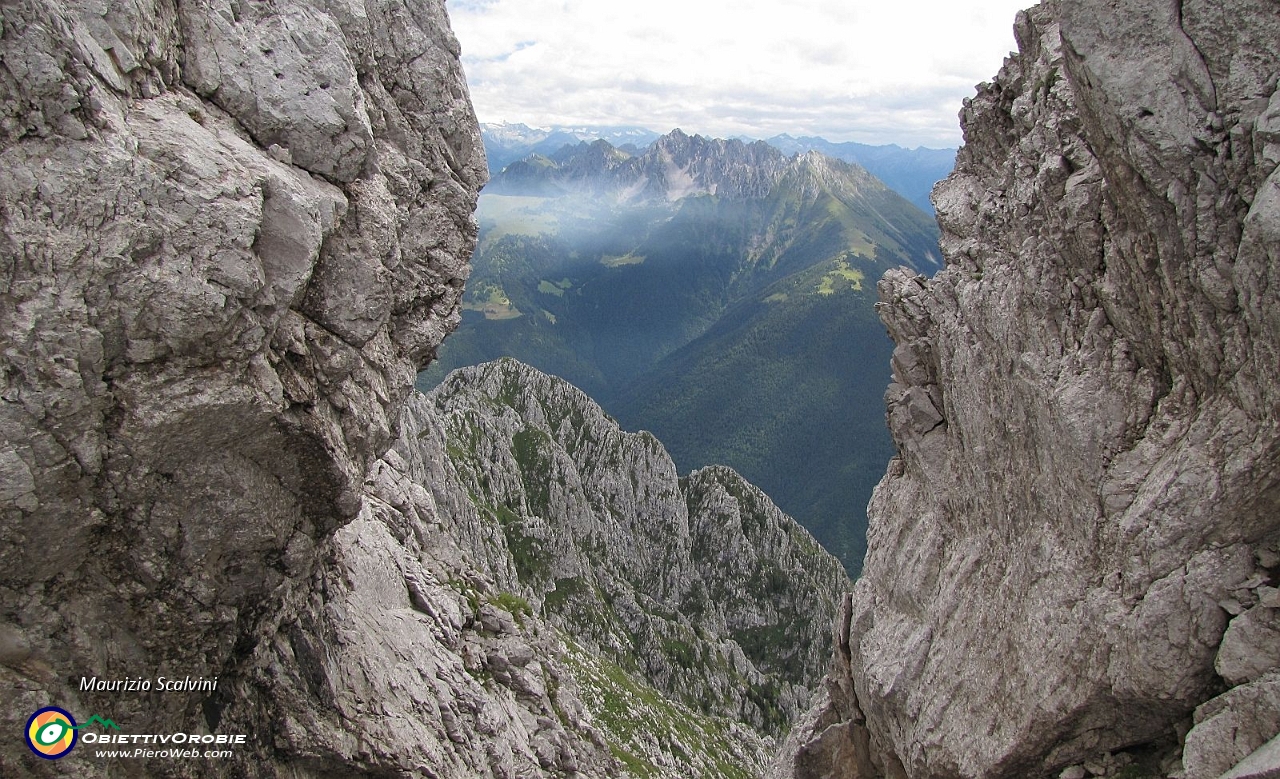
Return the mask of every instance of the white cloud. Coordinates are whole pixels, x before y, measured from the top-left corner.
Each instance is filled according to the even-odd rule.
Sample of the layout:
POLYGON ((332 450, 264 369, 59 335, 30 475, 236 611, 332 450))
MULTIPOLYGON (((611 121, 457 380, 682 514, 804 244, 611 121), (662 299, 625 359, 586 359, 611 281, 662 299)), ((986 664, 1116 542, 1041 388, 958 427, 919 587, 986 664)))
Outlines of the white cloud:
POLYGON ((482 121, 508 121, 532 124, 635 124, 662 131, 679 126, 687 131, 716 135, 818 134, 830 139, 910 145, 954 146, 961 140, 956 113, 977 82, 990 79, 1013 46, 1012 25, 1016 12, 1032 0, 981 0, 969 3, 928 0, 791 0, 785 4, 760 0, 653 0, 625 3, 596 0, 449 0, 448 4, 477 111, 482 121))

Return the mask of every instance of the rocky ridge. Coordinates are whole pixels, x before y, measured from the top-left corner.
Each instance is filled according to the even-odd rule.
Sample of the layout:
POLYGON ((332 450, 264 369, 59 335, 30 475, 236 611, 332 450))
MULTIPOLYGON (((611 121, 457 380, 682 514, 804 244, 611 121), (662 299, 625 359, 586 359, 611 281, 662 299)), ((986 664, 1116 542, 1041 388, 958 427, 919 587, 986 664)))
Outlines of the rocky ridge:
POLYGON ((646 147, 661 134, 639 127, 615 126, 591 126, 534 128, 518 123, 485 123, 480 125, 491 177, 499 173, 508 165, 532 155, 552 156, 567 146, 604 140, 614 146, 637 150, 646 147))
POLYGON ((849 586, 841 565, 761 492, 727 467, 709 467, 679 479, 670 456, 650 433, 625 433, 589 397, 567 383, 509 359, 456 371, 412 411, 439 415, 446 444, 435 456, 448 460, 447 471, 426 482, 461 524, 460 536, 489 560, 483 567, 503 587, 527 597, 534 610, 582 644, 645 677, 666 694, 709 713, 748 724, 760 732, 778 734, 802 711, 824 670, 838 595, 849 586))
MULTIPOLYGON (((869 145, 852 142, 834 142, 811 136, 798 137, 783 134, 764 139, 765 143, 780 150, 786 155, 815 151, 862 167, 926 213, 933 213, 930 192, 934 184, 944 178, 954 167, 955 149, 905 148, 895 145, 869 145)), ((537 129, 518 124, 482 124, 481 130, 492 178, 497 179, 507 166, 533 156, 556 160, 584 143, 589 144, 602 140, 631 155, 639 155, 654 141, 661 137, 658 133, 635 127, 589 127, 537 129)), ((752 139, 741 137, 735 139, 747 144, 753 143, 752 139)))
MULTIPOLYGON (((456 517, 438 505, 424 486, 439 467, 424 460, 424 442, 439 429, 413 413, 417 398, 410 400, 396 444, 371 469, 360 514, 326 541, 314 573, 287 588, 273 620, 245 641, 253 649, 205 705, 213 730, 272 735, 273 740, 221 767, 196 766, 196 775, 260 775, 264 763, 281 776, 602 777, 623 775, 625 769, 612 752, 605 732, 587 707, 582 668, 591 659, 578 659, 562 633, 533 616, 527 603, 486 574, 469 548, 457 544, 456 517)), ((760 758, 752 753, 742 761, 757 765, 760 758)))
POLYGON ((225 727, 286 734, 274 750, 280 764, 315 775, 431 771, 440 776, 723 777, 759 776, 774 746, 771 737, 802 706, 820 675, 836 593, 848 584, 839 565, 759 493, 725 468, 688 478, 703 488, 678 486, 670 460, 651 436, 623 434, 581 391, 511 360, 457 372, 433 394, 408 400, 399 439, 370 472, 362 512, 325 544, 325 564, 289 590, 270 629, 254 637, 255 650, 213 702, 225 727), (721 549, 722 572, 692 556, 688 536, 721 549), (727 588, 760 578, 772 555, 781 561, 765 594, 727 588), (786 635, 790 654, 746 641, 771 631, 786 635), (671 595, 711 590, 718 599, 696 606, 671 595), (652 581, 660 569, 668 585, 652 581))
POLYGON ((1272 4, 1252 0, 1106 3, 1046 1, 1017 17, 1019 51, 961 112, 966 140, 954 174, 934 191, 947 267, 932 279, 897 271, 880 282, 881 314, 896 343, 887 417, 900 453, 872 498, 868 562, 843 615, 825 699, 796 732, 776 765, 779 775, 798 777, 999 777, 1111 775, 1217 778, 1277 735, 1276 607, 1280 430, 1274 373, 1280 341, 1275 299, 1280 195, 1277 77, 1280 28, 1272 4))
POLYGON ((818 137, 795 137, 784 134, 767 138, 766 142, 788 154, 818 151, 828 156, 860 165, 926 213, 934 213, 930 193, 934 185, 948 175, 954 167, 955 150, 920 147, 909 149, 894 145, 875 146, 852 142, 834 143, 818 137))

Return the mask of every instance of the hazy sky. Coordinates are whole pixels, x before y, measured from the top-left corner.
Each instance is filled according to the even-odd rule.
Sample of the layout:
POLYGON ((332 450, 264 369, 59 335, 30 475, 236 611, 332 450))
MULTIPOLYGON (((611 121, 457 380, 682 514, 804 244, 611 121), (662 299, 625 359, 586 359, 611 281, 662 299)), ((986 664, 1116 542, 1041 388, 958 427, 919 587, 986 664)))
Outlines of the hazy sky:
POLYGON ((649 0, 447 0, 478 117, 485 122, 521 122, 535 126, 584 124, 637 125, 664 132, 677 126, 693 134, 765 137, 779 133, 822 135, 830 140, 942 147, 959 145, 958 109, 977 83, 991 78, 1014 46, 1012 27, 1016 11, 1034 3, 1028 0, 649 0))

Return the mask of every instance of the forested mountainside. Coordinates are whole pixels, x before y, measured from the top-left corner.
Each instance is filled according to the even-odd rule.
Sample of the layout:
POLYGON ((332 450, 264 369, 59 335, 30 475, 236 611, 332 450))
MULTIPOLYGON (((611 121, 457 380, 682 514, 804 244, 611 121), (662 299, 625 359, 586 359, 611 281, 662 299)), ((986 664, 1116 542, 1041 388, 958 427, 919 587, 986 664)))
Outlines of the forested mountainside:
POLYGON ((758 484, 855 572, 864 552, 864 508, 873 485, 893 451, 884 427, 881 397, 891 348, 874 313, 873 279, 901 264, 927 271, 937 259, 933 222, 862 169, 814 153, 790 157, 765 144, 708 139, 676 132, 658 140, 642 155, 631 155, 603 141, 567 148, 554 157, 514 162, 480 199, 481 235, 462 326, 421 384, 429 387, 452 368, 510 354, 583 387, 630 429, 649 429, 667 444, 682 471, 723 462, 758 484))

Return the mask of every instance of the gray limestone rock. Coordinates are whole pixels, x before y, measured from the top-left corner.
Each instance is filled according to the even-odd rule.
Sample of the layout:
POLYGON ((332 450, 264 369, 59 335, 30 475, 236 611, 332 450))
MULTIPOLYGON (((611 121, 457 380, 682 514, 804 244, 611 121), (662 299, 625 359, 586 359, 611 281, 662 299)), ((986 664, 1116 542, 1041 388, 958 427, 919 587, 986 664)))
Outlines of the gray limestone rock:
MULTIPOLYGON (((285 582, 273 617, 243 642, 248 650, 213 702, 221 728, 273 734, 273 764, 310 775, 382 775, 426 770, 448 777, 615 777, 626 771, 667 779, 720 773, 758 775, 778 729, 803 705, 822 671, 836 594, 847 585, 841 566, 791 520, 728 469, 708 469, 677 481, 670 459, 649 434, 626 434, 580 391, 512 360, 457 372, 430 396, 411 397, 400 423, 401 438, 371 467, 358 517, 317 546, 312 574, 285 582)), ((234 763, 243 770, 264 758, 256 753, 234 763)))
POLYGON ((1226 773, 1218 779, 1277 779, 1280 775, 1280 737, 1272 739, 1226 773))
MULTIPOLYGON (((568 668, 563 638, 476 568, 467 549, 457 547, 446 531, 448 519, 418 481, 415 466, 392 451, 373 467, 361 513, 318 550, 325 561, 310 578, 290 583, 275 621, 254 637, 254 648, 218 699, 225 727, 238 731, 274 733, 274 762, 307 776, 413 775, 424 772, 451 777, 564 776, 609 777, 621 770, 580 700, 577 682, 568 668)), ((261 755, 236 759, 238 769, 254 773, 261 755)), ((406 419, 406 434, 416 433, 413 420, 406 419)))
MULTIPOLYGON (((965 139, 954 174, 934 191, 947 267, 931 280, 892 272, 880 283, 882 317, 897 344, 888 418, 900 452, 870 503, 869 556, 852 598, 847 672, 838 659, 831 683, 852 692, 853 705, 829 703, 815 721, 850 729, 841 744, 865 744, 871 759, 850 776, 1049 777, 1103 752, 1170 738, 1176 724, 1221 691, 1215 657, 1232 681, 1251 678, 1269 663, 1255 641, 1262 611, 1229 632, 1224 602, 1243 614, 1263 595, 1254 567, 1280 534, 1280 467, 1279 302, 1280 189, 1273 144, 1280 30, 1273 3, 1262 1, 1048 0, 1017 17, 1019 52, 962 110, 965 139)), ((777 764, 784 775, 815 776, 798 756, 823 748, 831 725, 792 738, 777 764)), ((1225 737, 1206 723, 1198 726, 1200 744, 1225 737)))
MULTIPOLYGON (((6 282, 0 310, 0 692, 5 730, 16 733, 35 708, 54 702, 84 716, 107 712, 137 734, 176 726, 206 732, 251 719, 240 699, 201 692, 123 696, 79 689, 80 677, 217 676, 228 691, 245 682, 268 645, 292 653, 309 682, 331 678, 331 649, 304 627, 319 622, 296 591, 337 578, 328 563, 353 557, 366 533, 377 539, 364 482, 391 440, 414 374, 458 320, 457 306, 476 232, 471 210, 486 175, 480 141, 442 0, 332 3, 59 3, 36 0, 0 8, 0 259, 6 282)), ((235 767, 269 773, 302 741, 344 756, 330 768, 348 776, 362 770, 338 730, 304 736, 291 726, 357 694, 312 685, 287 717, 271 695, 257 702, 270 714, 235 767)), ((78 752, 51 764, 12 739, 0 747, 0 774, 25 777, 63 770, 90 777, 113 769, 78 752)), ((456 632, 456 608, 425 589, 418 594, 456 632)), ((203 769, 140 761, 137 772, 182 774, 203 769)), ((409 753, 386 719, 386 754, 409 753)), ((423 688, 403 687, 418 712, 423 688)), ((404 684, 404 678, 371 677, 368 684, 404 684)), ((465 682, 446 657, 449 684, 465 682)), ((345 670, 372 667, 372 654, 345 670)), ((525 717, 512 708, 494 716, 525 717)))
POLYGON ((1216 671, 1229 683, 1240 684, 1256 680, 1267 672, 1280 670, 1280 613, 1275 609, 1260 604, 1238 616, 1229 623, 1222 640, 1215 662, 1216 671))
POLYGON ((350 49, 332 44, 344 34, 333 15, 309 6, 226 2, 180 5, 178 14, 184 42, 181 65, 184 82, 198 94, 219 106, 244 126, 263 149, 275 145, 289 152, 292 162, 322 177, 348 183, 357 179, 372 151, 373 133, 350 49))
POLYGON ((1195 712, 1195 725, 1186 736, 1183 761, 1187 779, 1215 779, 1232 768, 1280 734, 1280 673, 1273 672, 1255 681, 1237 687, 1201 705, 1195 712))

